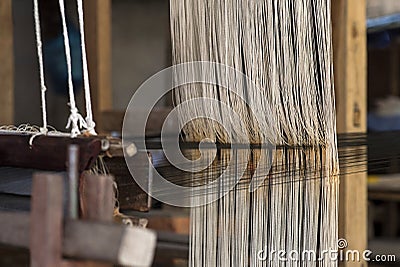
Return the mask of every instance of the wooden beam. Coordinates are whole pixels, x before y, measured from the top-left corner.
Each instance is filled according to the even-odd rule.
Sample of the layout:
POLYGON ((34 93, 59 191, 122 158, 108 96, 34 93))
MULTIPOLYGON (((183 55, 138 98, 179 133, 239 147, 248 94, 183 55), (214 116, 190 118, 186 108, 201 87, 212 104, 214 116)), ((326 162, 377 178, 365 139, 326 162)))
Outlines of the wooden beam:
POLYGON ((85 172, 82 176, 81 181, 81 193, 82 201, 81 199, 82 211, 82 218, 88 220, 103 222, 111 222, 113 218, 115 201, 114 198, 113 179, 111 176, 95 175, 90 174, 85 172))
POLYGON ((62 228, 63 206, 63 177, 55 174, 46 174, 34 174, 33 181, 32 192, 30 234, 30 256, 31 262, 30 266, 35 267, 47 267, 60 266, 62 257, 62 228))
MULTIPOLYGON (((113 183, 114 183, 112 176, 99 175, 95 175, 84 172, 81 178, 80 187, 82 219, 86 220, 102 222, 112 222, 115 204, 113 183)), ((111 267, 114 265, 93 261, 86 261, 87 267, 111 267)), ((87 259, 96 259, 93 255, 88 255, 87 259)))
MULTIPOLYGON (((366 132, 367 98, 366 84, 367 66, 366 37, 366 0, 349 1, 345 0, 332 0, 333 41, 334 69, 336 91, 337 115, 337 128, 339 133, 366 132)), ((341 238, 345 238, 349 244, 348 249, 356 249, 362 251, 367 248, 367 173, 358 173, 349 175, 341 175, 340 180, 339 236, 341 238)), ((366 262, 345 262, 343 266, 365 266, 366 262)))
POLYGON ((153 259, 156 243, 156 236, 154 232, 144 229, 133 227, 120 226, 111 224, 89 223, 85 223, 82 221, 71 221, 65 226, 64 254, 70 256, 77 255, 81 258, 120 264, 125 266, 150 266, 153 259))
MULTIPOLYGON (((75 220, 68 220, 64 222, 64 231, 62 251, 63 256, 73 259, 82 259, 95 260, 130 266, 150 266, 152 261, 156 244, 156 234, 152 231, 145 229, 118 225, 110 223, 104 223, 75 220)), ((0 243, 23 248, 29 248, 29 226, 31 222, 29 213, 0 212, 0 243)))
POLYGON ((34 138, 31 146, 30 143, 31 135, 25 134, 0 134, 0 166, 27 168, 37 169, 49 171, 66 171, 67 153, 67 149, 69 145, 74 144, 78 145, 80 153, 78 158, 80 159, 78 168, 80 172, 91 168, 94 164, 102 148, 102 142, 100 138, 84 137, 80 137, 74 138, 58 136, 49 136, 41 135, 34 138))
MULTIPOLYGON (((118 197, 119 207, 124 210, 133 210, 145 212, 150 210, 151 204, 151 198, 136 182, 132 176, 129 170, 124 157, 122 156, 113 156, 111 157, 104 157, 104 160, 108 168, 115 178, 118 188, 118 197)), ((148 162, 144 162, 146 160, 148 161, 149 158, 146 152, 139 152, 134 156, 137 161, 143 162, 142 166, 135 171, 140 172, 142 178, 146 178, 149 183, 147 188, 150 188, 151 179, 148 167, 148 162)))
POLYGON ((98 131, 102 131, 102 112, 108 110, 112 109, 111 69, 112 62, 111 61, 111 0, 84 0, 85 22, 85 28, 89 71, 94 117, 97 123, 97 127, 98 131))
POLYGON ((12 0, 1 0, 0 3, 0 74, 0 125, 14 124, 14 65, 13 42, 13 33, 12 10, 12 0))

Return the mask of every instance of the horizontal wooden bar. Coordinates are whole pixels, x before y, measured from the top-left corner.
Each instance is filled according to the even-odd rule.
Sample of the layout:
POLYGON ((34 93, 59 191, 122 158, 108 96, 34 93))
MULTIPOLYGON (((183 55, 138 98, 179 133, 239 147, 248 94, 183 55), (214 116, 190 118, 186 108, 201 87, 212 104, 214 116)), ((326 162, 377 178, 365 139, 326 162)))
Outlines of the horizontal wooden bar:
MULTIPOLYGON (((150 266, 153 259, 156 242, 156 234, 152 231, 145 229, 123 226, 112 224, 73 220, 66 220, 64 228, 63 256, 74 259, 81 259, 101 261, 124 265, 135 266, 150 266)), ((22 213, 0 212, 0 243, 13 246, 25 248, 29 248, 29 234, 30 217, 29 213, 22 213)))
POLYGON ((101 139, 96 138, 82 137, 74 138, 59 136, 53 136, 39 135, 33 139, 32 145, 29 144, 32 135, 28 134, 10 134, 0 133, 0 166, 28 168, 50 171, 66 171, 67 153, 68 145, 75 144, 79 146, 79 171, 81 172, 92 167, 101 151, 101 139))

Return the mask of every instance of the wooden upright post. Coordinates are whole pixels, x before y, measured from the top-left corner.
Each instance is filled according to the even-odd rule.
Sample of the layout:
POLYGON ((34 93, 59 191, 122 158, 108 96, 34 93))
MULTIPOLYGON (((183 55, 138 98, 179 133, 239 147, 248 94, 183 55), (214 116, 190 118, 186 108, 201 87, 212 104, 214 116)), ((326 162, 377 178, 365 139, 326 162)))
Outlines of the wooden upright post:
MULTIPOLYGON (((114 197, 113 179, 109 176, 95 175, 84 173, 81 180, 81 191, 82 219, 86 220, 90 220, 100 222, 112 222, 115 202, 114 197)), ((102 263, 87 261, 85 267, 108 267, 113 266, 106 263, 102 263)))
POLYGON ((14 124, 14 70, 13 39, 12 7, 12 0, 1 0, 0 3, 0 125, 10 124, 14 124))
POLYGON ((92 97, 92 102, 94 115, 97 125, 97 129, 102 132, 102 112, 112 109, 111 73, 111 0, 84 0, 85 22, 85 32, 87 47, 88 63, 92 97))
POLYGON ((104 222, 111 222, 113 218, 114 206, 115 206, 114 193, 113 181, 112 177, 108 176, 100 175, 95 175, 84 173, 81 179, 81 204, 83 205, 82 214, 83 219, 99 221, 104 222))
POLYGON ((34 267, 49 267, 60 266, 62 262, 62 228, 63 206, 63 180, 62 176, 55 174, 34 174, 33 180, 31 209, 30 242, 31 266, 34 267))
MULTIPOLYGON (((366 90, 367 61, 366 42, 366 0, 332 0, 333 43, 334 65, 336 93, 337 113, 337 128, 339 133, 355 133, 366 132, 367 95, 366 90)), ((360 173, 340 176, 340 198, 339 221, 339 237, 347 239, 348 245, 348 249, 357 250, 361 252, 367 248, 367 175, 364 171, 360 173)), ((366 262, 343 262, 343 266, 366 266, 366 262)))

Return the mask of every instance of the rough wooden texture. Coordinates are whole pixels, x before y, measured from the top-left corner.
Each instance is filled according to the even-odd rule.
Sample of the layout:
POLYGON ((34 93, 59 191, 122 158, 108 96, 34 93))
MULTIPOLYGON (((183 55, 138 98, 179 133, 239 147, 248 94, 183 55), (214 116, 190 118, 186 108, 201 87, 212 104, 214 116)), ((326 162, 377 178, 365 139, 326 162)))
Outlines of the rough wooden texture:
POLYGON ((14 65, 13 42, 13 33, 12 10, 12 0, 1 0, 0 3, 0 74, 0 125, 14 124, 14 65))
POLYGON ((113 217, 115 200, 114 201, 113 178, 110 176, 101 176, 84 173, 81 178, 81 192, 82 218, 88 220, 103 222, 111 222, 113 217))
POLYGON ((79 146, 80 153, 79 158, 80 158, 79 171, 83 171, 92 167, 96 160, 101 150, 101 140, 93 138, 75 138, 63 137, 41 136, 36 136, 31 147, 29 144, 30 135, 4 134, 0 134, 0 166, 28 168, 50 171, 62 171, 66 170, 67 154, 67 149, 70 144, 75 144, 79 146))
POLYGON ((33 178, 31 218, 30 229, 30 256, 31 262, 30 266, 35 267, 49 267, 60 266, 62 255, 62 227, 63 205, 63 177, 58 175, 48 174, 35 174, 33 178))
MULTIPOLYGON (((94 175, 86 173, 83 173, 80 185, 81 185, 81 195, 82 219, 101 222, 111 222, 113 217, 114 207, 115 202, 114 197, 113 182, 113 178, 109 176, 94 175)), ((95 267, 111 267, 112 265, 96 262, 87 262, 85 265, 95 267)), ((87 259, 97 259, 91 256, 87 259)))
MULTIPOLYGON (((366 0, 349 1, 343 0, 332 0, 332 7, 334 68, 335 77, 337 112, 337 127, 339 133, 366 132, 366 72, 367 68, 366 45, 366 0)), ((367 246, 367 182, 366 173, 359 173, 350 175, 341 175, 340 180, 339 236, 347 239, 349 245, 348 249, 356 249, 363 251, 367 246)), ((366 262, 345 262, 343 266, 365 266, 366 262)))
MULTIPOLYGON (((124 210, 149 211, 151 203, 151 197, 139 186, 137 184, 134 179, 131 175, 125 161, 124 157, 118 156, 120 157, 104 158, 106 164, 109 170, 113 175, 117 184, 118 190, 118 199, 120 208, 124 210)), ((148 169, 144 167, 142 170, 139 170, 143 177, 147 177, 150 184, 149 171, 148 169)), ((138 157, 138 161, 139 160, 145 157, 138 157)), ((143 166, 147 166, 149 164, 143 164, 143 166)))
POLYGON ((111 71, 111 0, 104 0, 100 1, 96 0, 84 0, 85 22, 85 32, 87 48, 89 73, 90 79, 94 117, 97 123, 97 130, 102 131, 103 120, 101 112, 112 109, 111 71))

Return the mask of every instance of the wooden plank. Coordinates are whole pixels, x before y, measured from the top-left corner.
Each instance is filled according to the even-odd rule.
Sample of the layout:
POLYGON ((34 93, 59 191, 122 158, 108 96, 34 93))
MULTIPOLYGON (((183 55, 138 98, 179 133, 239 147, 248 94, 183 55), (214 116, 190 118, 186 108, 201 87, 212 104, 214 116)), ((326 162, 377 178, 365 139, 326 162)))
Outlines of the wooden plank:
MULTIPOLYGON (((115 178, 117 184, 118 190, 118 195, 119 207, 123 210, 132 210, 145 212, 150 210, 151 202, 151 197, 136 183, 129 170, 126 164, 124 157, 120 156, 108 158, 106 156, 104 159, 106 164, 108 168, 115 178)), ((144 163, 143 168, 136 171, 138 172, 149 181, 149 189, 150 185, 149 169, 145 168, 149 164, 144 163)), ((133 156, 139 160, 145 160, 149 157, 145 156, 141 156, 139 155, 146 152, 138 152, 138 155, 133 156)))
POLYGON ((68 145, 75 144, 79 146, 80 150, 79 159, 80 157, 79 171, 83 171, 92 167, 96 160, 101 150, 101 140, 96 138, 84 138, 82 137, 76 138, 49 136, 45 136, 43 135, 35 137, 32 147, 29 145, 30 135, 23 134, 19 135, 14 134, 0 134, 0 166, 18 167, 52 171, 62 171, 66 170, 67 152, 68 145))
MULTIPOLYGON (((146 229, 118 225, 110 223, 104 223, 74 220, 66 220, 64 229, 63 256, 73 259, 86 259, 102 261, 131 266, 150 266, 153 256, 156 244, 156 236, 154 232, 146 229)), ((29 231, 30 217, 28 213, 0 212, 0 243, 23 248, 29 248, 29 231)))
POLYGON ((81 258, 108 262, 131 266, 150 266, 154 255, 154 251, 156 243, 156 235, 151 231, 134 227, 117 227, 111 224, 102 224, 84 223, 76 221, 66 224, 65 231, 64 253, 67 255, 77 255, 81 258), (86 249, 89 247, 93 248, 96 247, 96 249, 86 249))
MULTIPOLYGON (((366 0, 349 1, 343 0, 332 0, 333 41, 334 69, 336 92, 337 128, 339 133, 366 132, 366 110, 367 106, 366 93, 367 56, 366 51, 366 0)), ((347 240, 349 245, 348 249, 356 249, 362 251, 367 248, 367 173, 358 173, 349 175, 341 175, 340 181, 339 230, 339 237, 347 240)), ((366 262, 345 262, 342 266, 365 266, 366 262)))
MULTIPOLYGON (((93 175, 86 172, 82 175, 80 184, 81 186, 81 195, 82 219, 95 221, 102 222, 111 222, 113 218, 115 202, 114 196, 113 183, 113 179, 111 176, 97 175, 93 175)), ((110 267, 113 265, 91 261, 86 262, 87 267, 110 267)), ((94 259, 91 256, 90 259, 94 259)))
POLYGON ((31 262, 30 266, 35 267, 49 267, 60 266, 62 257, 62 227, 63 205, 63 177, 55 174, 34 174, 33 180, 30 228, 30 256, 31 262))
POLYGON ((111 69, 111 0, 104 0, 100 1, 96 0, 84 0, 85 24, 85 32, 87 48, 88 64, 91 88, 93 110, 95 119, 97 123, 97 127, 98 131, 102 131, 103 124, 102 120, 102 112, 108 110, 112 109, 111 69))
POLYGON ((0 243, 10 245, 17 247, 21 247, 28 248, 30 240, 29 231, 30 216, 28 212, 1 212, 0 221, 0 227, 1 231, 0 234, 0 243))
POLYGON ((0 74, 0 125, 14 124, 14 65, 13 42, 13 33, 12 10, 12 0, 1 0, 0 3, 0 74))
POLYGON ((113 182, 114 184, 113 178, 109 176, 98 175, 94 175, 87 173, 83 173, 81 180, 81 192, 82 218, 88 220, 103 222, 111 222, 113 217, 114 212, 114 208, 115 202, 114 197, 113 182))

